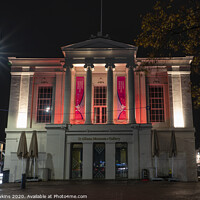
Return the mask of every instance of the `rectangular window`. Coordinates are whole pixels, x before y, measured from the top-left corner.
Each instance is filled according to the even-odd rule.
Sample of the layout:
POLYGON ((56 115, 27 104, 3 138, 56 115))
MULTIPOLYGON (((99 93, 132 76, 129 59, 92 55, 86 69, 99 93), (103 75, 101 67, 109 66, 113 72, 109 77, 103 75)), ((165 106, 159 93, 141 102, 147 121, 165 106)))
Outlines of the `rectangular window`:
POLYGON ((150 85, 152 86, 149 86, 149 91, 150 115, 150 121, 153 122, 164 122, 164 97, 163 86, 156 85, 154 86, 150 85))
POLYGON ((50 123, 51 121, 51 112, 52 100, 52 96, 53 88, 48 86, 49 87, 43 86, 38 88, 38 94, 37 111, 37 122, 40 123, 50 123))
POLYGON ((106 98, 107 94, 106 96, 107 88, 104 86, 95 86, 94 89, 94 123, 97 124, 101 124, 106 123, 107 120, 106 115, 106 107, 107 109, 106 103, 107 98, 106 100, 106 98))

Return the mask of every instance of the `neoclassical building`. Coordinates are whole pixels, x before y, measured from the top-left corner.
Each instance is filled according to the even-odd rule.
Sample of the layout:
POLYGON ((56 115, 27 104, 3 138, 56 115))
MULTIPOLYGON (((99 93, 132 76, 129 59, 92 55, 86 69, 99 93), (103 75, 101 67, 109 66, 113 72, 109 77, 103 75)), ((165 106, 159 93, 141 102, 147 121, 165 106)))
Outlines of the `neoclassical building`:
POLYGON ((157 163, 158 177, 167 177, 171 167, 171 161, 169 157, 170 140, 172 131, 176 133, 177 155, 174 159, 174 176, 182 181, 196 181, 195 144, 190 86, 190 63, 193 57, 178 57, 150 59, 136 57, 138 47, 114 41, 104 37, 97 37, 82 42, 62 47, 64 58, 9 58, 11 65, 11 85, 8 124, 6 131, 6 152, 4 169, 10 170, 10 182, 20 178, 21 168, 21 163, 16 154, 21 132, 26 131, 27 142, 29 146, 33 130, 37 131, 39 154, 37 161, 37 173, 39 177, 45 180, 48 172, 51 180, 86 179, 141 179, 143 169, 148 169, 150 178, 155 177, 155 166, 152 154, 152 132, 156 130, 158 137, 160 151, 157 163))

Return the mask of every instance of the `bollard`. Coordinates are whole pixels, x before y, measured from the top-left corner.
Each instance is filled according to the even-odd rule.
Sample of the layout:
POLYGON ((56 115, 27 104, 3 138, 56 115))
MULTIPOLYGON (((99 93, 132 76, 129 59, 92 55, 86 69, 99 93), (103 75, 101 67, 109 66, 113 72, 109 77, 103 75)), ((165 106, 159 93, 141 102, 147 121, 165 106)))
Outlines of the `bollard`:
POLYGON ((26 174, 22 174, 21 187, 21 189, 25 189, 26 187, 26 174))

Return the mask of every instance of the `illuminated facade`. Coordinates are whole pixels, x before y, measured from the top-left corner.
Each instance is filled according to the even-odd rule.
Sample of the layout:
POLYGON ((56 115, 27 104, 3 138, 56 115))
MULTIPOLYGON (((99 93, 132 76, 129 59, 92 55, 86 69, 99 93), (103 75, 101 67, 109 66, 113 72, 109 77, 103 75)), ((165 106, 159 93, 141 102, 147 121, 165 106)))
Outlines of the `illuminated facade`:
POLYGON ((169 149, 171 132, 175 131, 178 153, 174 160, 174 173, 177 178, 183 181, 196 181, 196 174, 194 136, 190 87, 190 63, 193 57, 183 57, 161 58, 152 60, 136 57, 137 50, 135 46, 113 41, 102 37, 98 37, 83 42, 62 47, 64 58, 8 58, 12 64, 11 73, 11 87, 9 113, 6 141, 6 156, 4 169, 10 169, 10 182, 20 178, 20 162, 16 155, 17 148, 21 131, 25 131, 29 145, 33 130, 37 131, 39 147, 39 157, 37 161, 37 174, 44 179, 49 170, 51 179, 128 179, 142 179, 142 169, 148 169, 151 178, 155 176, 155 168, 152 156, 152 130, 156 130, 158 134, 160 150, 158 161, 158 175, 162 177, 167 176, 170 168, 169 149))

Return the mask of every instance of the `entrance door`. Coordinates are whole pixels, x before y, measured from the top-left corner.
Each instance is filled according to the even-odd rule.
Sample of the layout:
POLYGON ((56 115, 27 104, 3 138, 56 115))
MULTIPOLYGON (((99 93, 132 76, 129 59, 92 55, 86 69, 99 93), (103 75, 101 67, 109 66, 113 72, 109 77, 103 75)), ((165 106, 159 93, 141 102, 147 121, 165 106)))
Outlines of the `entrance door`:
POLYGON ((116 143, 116 178, 128 178, 128 170, 127 153, 127 143, 116 143))
POLYGON ((82 178, 82 153, 83 145, 81 144, 72 144, 71 153, 71 178, 74 179, 78 178, 82 178))
POLYGON ((103 143, 94 143, 93 154, 93 178, 95 178, 100 179, 105 178, 105 144, 103 143))
POLYGON ((94 89, 94 124, 102 124, 106 123, 107 120, 106 115, 106 108, 107 110, 106 102, 106 88, 107 90, 106 86, 95 86, 94 89))

